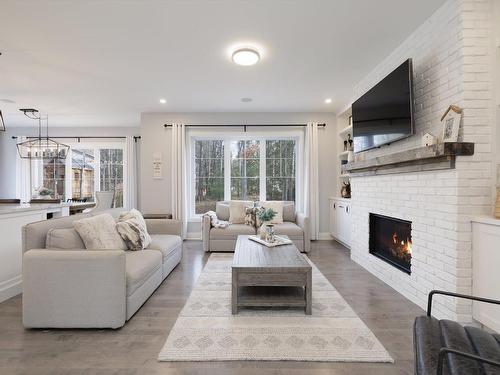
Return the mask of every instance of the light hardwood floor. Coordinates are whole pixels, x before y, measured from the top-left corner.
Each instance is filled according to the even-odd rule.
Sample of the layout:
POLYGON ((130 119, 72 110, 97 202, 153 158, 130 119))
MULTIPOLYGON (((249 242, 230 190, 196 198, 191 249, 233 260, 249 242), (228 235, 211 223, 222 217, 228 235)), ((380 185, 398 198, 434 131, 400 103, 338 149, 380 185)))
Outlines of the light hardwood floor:
POLYGON ((313 375, 340 374, 350 375, 365 374, 372 375, 413 374, 412 325, 415 317, 425 312, 350 260, 348 250, 333 241, 318 241, 313 243, 310 258, 337 289, 383 344, 395 360, 394 364, 329 363, 307 362, 263 362, 257 361, 235 362, 195 362, 159 363, 156 358, 209 255, 202 252, 201 241, 186 241, 183 261, 163 283, 148 301, 123 328, 116 330, 25 330, 21 323, 21 297, 17 296, 0 304, 0 375, 27 374, 47 375, 76 374, 81 375, 98 374, 102 375, 115 374, 123 375, 162 374, 226 375, 231 374, 245 375, 250 374, 267 375, 271 374, 290 375, 308 374, 313 375))

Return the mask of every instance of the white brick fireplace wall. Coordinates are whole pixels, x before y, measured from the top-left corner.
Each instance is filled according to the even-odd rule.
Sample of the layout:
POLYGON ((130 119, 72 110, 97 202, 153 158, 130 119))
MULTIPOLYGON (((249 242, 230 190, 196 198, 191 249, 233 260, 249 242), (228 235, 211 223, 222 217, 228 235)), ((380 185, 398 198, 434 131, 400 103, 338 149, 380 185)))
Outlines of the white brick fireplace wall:
MULTIPOLYGON (((360 96, 406 59, 413 58, 416 135, 386 147, 364 153, 365 158, 420 146, 421 136, 427 132, 441 136, 440 116, 450 104, 457 104, 465 110, 459 139, 475 143, 475 154, 471 157, 457 157, 456 169, 439 171, 352 178, 352 231, 351 258, 415 303, 425 308, 428 291, 434 289, 471 293, 471 231, 470 216, 491 212, 492 162, 492 128, 494 112, 492 84, 492 44, 490 17, 491 0, 450 0, 442 7, 355 87, 356 98, 360 96), (408 275, 368 253, 369 230, 368 218, 371 212, 412 221, 412 274, 408 275)), ((435 307, 437 317, 471 321, 471 307, 469 303, 441 297, 435 307)))

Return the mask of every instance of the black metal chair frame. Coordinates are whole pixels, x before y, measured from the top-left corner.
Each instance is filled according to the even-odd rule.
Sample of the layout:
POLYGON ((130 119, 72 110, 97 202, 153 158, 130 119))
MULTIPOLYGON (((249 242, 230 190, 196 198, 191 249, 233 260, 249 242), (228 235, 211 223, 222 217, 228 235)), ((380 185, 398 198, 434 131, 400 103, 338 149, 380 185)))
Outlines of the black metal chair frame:
MULTIPOLYGON (((443 375, 444 361, 447 354, 453 354, 474 360, 479 362, 488 364, 495 367, 500 367, 500 363, 480 356, 446 347, 442 347, 440 350, 438 360, 437 375, 443 375)), ((461 294, 438 290, 433 290, 428 294, 427 316, 431 316, 433 296, 436 295, 442 295, 465 299, 487 303, 493 304, 500 305, 500 301, 496 300, 473 296, 469 295, 461 294)))

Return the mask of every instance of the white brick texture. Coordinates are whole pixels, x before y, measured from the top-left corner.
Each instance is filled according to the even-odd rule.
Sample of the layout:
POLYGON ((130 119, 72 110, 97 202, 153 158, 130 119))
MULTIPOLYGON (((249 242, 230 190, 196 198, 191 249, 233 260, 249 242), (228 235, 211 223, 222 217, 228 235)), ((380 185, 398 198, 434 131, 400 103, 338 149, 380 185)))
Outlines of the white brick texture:
MULTIPOLYGON (((414 78, 415 136, 382 148, 365 152, 362 157, 368 158, 420 146, 421 136, 427 132, 440 136, 442 127, 440 117, 451 103, 464 108, 463 119, 459 136, 460 140, 475 142, 475 156, 457 158, 456 169, 439 171, 352 178, 352 231, 351 258, 412 301, 425 308, 428 292, 433 289, 470 293, 472 284, 471 265, 471 216, 490 213, 492 198, 492 129, 494 108, 492 87, 491 38, 492 27, 490 17, 492 3, 488 0, 449 0, 355 87, 355 98, 360 96, 409 57, 413 58, 414 78), (369 212, 396 217, 412 222, 412 272, 409 276, 369 253, 369 212)), ((471 304, 449 298, 437 298, 435 306, 435 315, 440 318, 456 319, 463 322, 471 321, 471 304)))

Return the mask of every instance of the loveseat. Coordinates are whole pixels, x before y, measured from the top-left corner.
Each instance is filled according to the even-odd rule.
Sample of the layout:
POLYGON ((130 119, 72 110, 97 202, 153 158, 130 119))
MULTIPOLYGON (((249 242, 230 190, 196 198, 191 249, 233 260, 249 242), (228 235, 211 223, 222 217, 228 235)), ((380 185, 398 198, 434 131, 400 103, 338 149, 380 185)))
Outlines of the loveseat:
MULTIPOLYGON (((231 224, 224 228, 217 228, 212 226, 210 217, 207 215, 203 215, 202 220, 202 231, 203 249, 207 252, 233 252, 235 248, 236 242, 238 235, 255 235, 258 229, 253 226, 245 224, 231 224)), ((283 201, 283 223, 274 225, 276 235, 287 235, 294 243, 300 252, 310 252, 310 232, 309 219, 305 214, 296 212, 294 201, 283 201)), ((216 215, 219 220, 228 221, 230 216, 229 201, 216 202, 216 215)), ((262 202, 257 202, 258 207, 262 202)))
POLYGON ((31 223, 22 228, 23 252, 23 325, 28 328, 118 328, 124 325, 143 304, 181 260, 182 254, 181 223, 175 220, 161 219, 146 219, 147 230, 151 236, 152 242, 147 249, 138 251, 108 250, 86 250, 82 240, 72 226, 74 221, 108 212, 116 219, 124 209, 111 209, 94 213, 92 212, 31 223), (58 248, 51 248, 52 243, 61 243, 65 245, 58 248))

